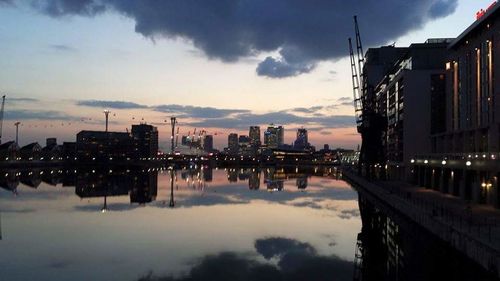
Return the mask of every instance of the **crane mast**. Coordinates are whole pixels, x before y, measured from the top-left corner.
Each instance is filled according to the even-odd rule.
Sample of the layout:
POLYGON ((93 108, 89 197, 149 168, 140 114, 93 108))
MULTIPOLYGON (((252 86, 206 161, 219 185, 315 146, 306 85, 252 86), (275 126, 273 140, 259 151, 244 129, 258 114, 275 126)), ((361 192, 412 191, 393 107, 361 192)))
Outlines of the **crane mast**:
POLYGON ((356 67, 356 61, 354 55, 352 43, 352 39, 350 37, 348 40, 349 45, 350 59, 352 79, 353 93, 353 100, 355 112, 356 123, 358 128, 358 132, 360 132, 360 127, 362 123, 362 110, 361 95, 360 91, 358 71, 356 67))
MULTIPOLYGON (((352 38, 348 38, 352 78, 354 105, 358 132, 361 134, 361 147, 358 164, 358 172, 369 178, 375 173, 375 166, 386 163, 384 151, 383 136, 387 126, 387 119, 375 109, 376 105, 376 101, 375 96, 367 85, 368 82, 365 71, 365 60, 357 17, 354 15, 354 22, 356 50, 356 54, 354 53, 353 42, 352 38)), ((385 178, 385 170, 381 169, 380 178, 385 178)))

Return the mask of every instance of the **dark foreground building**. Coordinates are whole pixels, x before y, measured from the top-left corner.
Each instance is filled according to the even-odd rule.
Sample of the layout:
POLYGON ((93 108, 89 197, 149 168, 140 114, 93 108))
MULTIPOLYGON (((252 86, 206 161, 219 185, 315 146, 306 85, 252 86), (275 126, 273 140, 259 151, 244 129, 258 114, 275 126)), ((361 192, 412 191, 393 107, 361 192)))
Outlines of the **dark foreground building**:
MULTIPOLYGON (((79 161, 115 161, 146 160, 154 160, 158 152, 158 132, 156 127, 145 124, 133 125, 131 133, 125 132, 86 131, 82 131, 77 134, 76 148, 76 156, 79 161)), ((71 145, 68 144, 68 149, 71 149, 71 145)))
POLYGON ((495 77, 500 71, 498 60, 500 56, 500 24, 499 20, 500 12, 500 4, 494 4, 448 46, 448 59, 445 64, 446 72, 446 89, 444 97, 439 96, 434 99, 439 105, 432 120, 437 126, 431 135, 432 153, 426 154, 418 153, 410 160, 413 164, 412 179, 417 184, 445 192, 476 203, 484 203, 499 207, 500 197, 498 190, 500 137, 500 80, 495 77))

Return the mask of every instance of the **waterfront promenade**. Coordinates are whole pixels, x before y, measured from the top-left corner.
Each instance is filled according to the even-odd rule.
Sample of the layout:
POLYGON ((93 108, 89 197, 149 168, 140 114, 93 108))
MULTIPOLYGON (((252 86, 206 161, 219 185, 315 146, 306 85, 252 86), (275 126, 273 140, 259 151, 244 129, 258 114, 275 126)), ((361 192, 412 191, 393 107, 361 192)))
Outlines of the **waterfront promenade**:
POLYGON ((470 203, 456 197, 420 187, 397 181, 370 181, 358 176, 355 172, 344 169, 343 176, 350 183, 361 193, 374 197, 425 228, 432 233, 450 244, 455 248, 485 268, 500 277, 500 211, 491 207, 470 203))

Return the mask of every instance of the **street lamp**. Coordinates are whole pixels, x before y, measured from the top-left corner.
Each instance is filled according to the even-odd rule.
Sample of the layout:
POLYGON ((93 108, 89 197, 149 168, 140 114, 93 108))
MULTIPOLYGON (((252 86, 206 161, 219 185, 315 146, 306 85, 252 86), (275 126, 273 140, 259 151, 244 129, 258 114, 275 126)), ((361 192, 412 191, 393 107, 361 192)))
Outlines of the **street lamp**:
POLYGON ((105 115, 105 132, 108 132, 108 116, 110 112, 108 109, 106 109, 103 111, 105 115))
POLYGON ((14 124, 16 127, 16 145, 18 145, 18 130, 20 124, 22 124, 18 121, 19 122, 15 122, 14 124))

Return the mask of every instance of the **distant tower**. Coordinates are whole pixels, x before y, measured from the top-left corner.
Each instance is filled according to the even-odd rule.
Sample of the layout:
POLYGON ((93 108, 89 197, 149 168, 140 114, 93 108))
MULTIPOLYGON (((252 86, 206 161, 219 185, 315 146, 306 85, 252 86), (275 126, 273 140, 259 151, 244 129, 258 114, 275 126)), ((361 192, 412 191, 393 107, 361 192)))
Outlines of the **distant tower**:
POLYGON ((174 138, 175 128, 177 121, 176 122, 176 117, 172 117, 170 118, 171 120, 171 154, 174 154, 175 147, 174 138))

